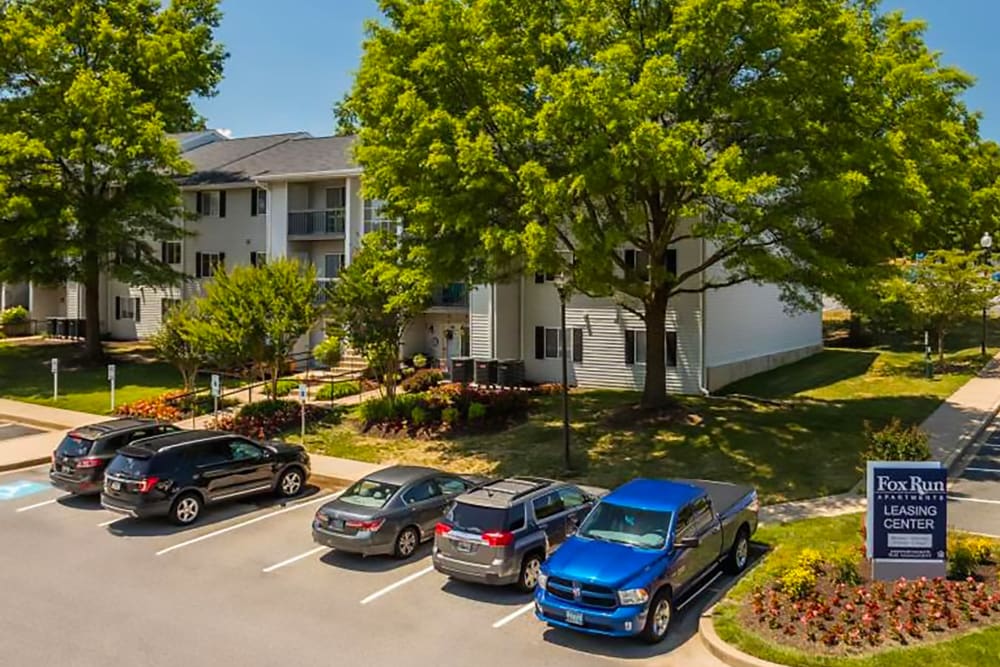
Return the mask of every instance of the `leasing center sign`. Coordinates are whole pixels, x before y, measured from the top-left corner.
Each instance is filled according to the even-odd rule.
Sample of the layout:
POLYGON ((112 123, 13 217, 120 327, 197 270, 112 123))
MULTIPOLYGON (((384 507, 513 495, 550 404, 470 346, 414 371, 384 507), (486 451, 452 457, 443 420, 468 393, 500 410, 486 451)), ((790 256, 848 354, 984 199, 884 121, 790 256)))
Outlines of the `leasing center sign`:
POLYGON ((869 462, 867 481, 868 510, 867 552, 873 563, 877 578, 895 578, 899 576, 937 576, 943 572, 946 555, 947 525, 947 470, 938 462, 869 462))

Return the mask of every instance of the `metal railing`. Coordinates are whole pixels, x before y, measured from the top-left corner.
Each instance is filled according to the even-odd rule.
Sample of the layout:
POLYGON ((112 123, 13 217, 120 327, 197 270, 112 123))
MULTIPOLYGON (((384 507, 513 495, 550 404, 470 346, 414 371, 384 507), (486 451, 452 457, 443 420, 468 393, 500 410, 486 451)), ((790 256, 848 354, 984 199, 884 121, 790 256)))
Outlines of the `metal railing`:
POLYGON ((432 295, 431 303, 431 307, 464 308, 468 307, 469 303, 469 296, 465 285, 459 283, 455 283, 447 286, 435 289, 432 295))
POLYGON ((288 234, 305 236, 318 235, 340 235, 345 234, 346 222, 346 208, 333 209, 298 211, 288 212, 288 234))

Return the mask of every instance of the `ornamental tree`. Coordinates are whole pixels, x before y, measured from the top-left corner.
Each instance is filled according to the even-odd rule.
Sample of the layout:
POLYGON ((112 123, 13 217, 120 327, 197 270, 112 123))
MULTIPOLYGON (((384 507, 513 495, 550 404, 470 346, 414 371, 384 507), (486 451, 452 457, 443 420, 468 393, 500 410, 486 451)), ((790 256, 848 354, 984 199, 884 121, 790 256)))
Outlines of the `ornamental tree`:
POLYGON ((409 324, 426 309, 431 297, 433 285, 422 250, 386 231, 365 234, 361 249, 339 276, 332 290, 330 306, 331 323, 337 335, 366 359, 389 399, 394 399, 400 364, 400 348, 403 336, 409 324))
POLYGON ((188 168, 167 132, 194 129, 202 124, 192 105, 192 96, 211 96, 221 78, 225 53, 213 37, 221 17, 216 0, 6 0, 0 3, 0 257, 0 280, 21 281, 26 279, 49 285, 73 280, 84 286, 88 355, 101 357, 99 293, 102 272, 131 285, 160 286, 177 283, 182 277, 159 258, 157 242, 179 238, 182 233, 172 220, 184 216, 174 176, 188 168))
POLYGON ((198 326, 199 314, 197 301, 189 299, 180 302, 167 313, 159 330, 151 337, 150 341, 160 358, 177 368, 182 377, 185 391, 193 391, 198 372, 208 361, 208 348, 198 326))
POLYGON ((385 199, 411 236, 429 248, 439 279, 499 280, 513 270, 567 271, 572 291, 613 299, 645 320, 647 347, 643 404, 654 407, 665 404, 665 315, 674 296, 752 281, 776 283, 790 307, 817 307, 819 291, 847 299, 881 276, 900 239, 908 239, 925 222, 949 166, 962 165, 955 153, 975 140, 975 123, 957 98, 971 83, 964 73, 943 66, 922 40, 923 24, 882 12, 874 0, 380 0, 384 20, 368 24, 362 64, 352 92, 338 109, 342 124, 361 127, 356 157, 364 167, 368 195, 385 199), (668 259, 671 246, 691 239, 704 242, 705 254, 675 271, 668 259), (639 250, 646 266, 631 267, 623 249, 639 250))

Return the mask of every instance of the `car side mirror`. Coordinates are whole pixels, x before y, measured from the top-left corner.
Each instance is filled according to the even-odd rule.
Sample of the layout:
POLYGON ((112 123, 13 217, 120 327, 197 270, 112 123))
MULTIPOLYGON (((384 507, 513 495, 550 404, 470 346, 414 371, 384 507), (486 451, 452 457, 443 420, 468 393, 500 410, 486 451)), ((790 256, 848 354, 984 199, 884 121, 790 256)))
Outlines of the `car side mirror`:
POLYGON ((674 546, 677 549, 690 549, 699 547, 701 541, 698 536, 689 536, 687 537, 681 538, 675 541, 674 546))

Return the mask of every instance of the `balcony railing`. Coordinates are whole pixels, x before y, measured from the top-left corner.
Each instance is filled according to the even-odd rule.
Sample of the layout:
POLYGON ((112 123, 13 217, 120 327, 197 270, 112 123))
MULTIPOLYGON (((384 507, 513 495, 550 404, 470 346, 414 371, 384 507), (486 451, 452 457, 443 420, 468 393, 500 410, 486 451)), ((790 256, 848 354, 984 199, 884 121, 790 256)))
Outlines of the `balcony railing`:
POLYGON ((468 292, 465 285, 460 283, 454 283, 443 287, 435 289, 432 296, 431 305, 432 308, 467 308, 469 304, 468 292))
POLYGON ((319 290, 317 294, 316 305, 322 305, 328 302, 329 296, 329 292, 336 280, 335 278, 318 277, 316 280, 319 290))
POLYGON ((346 209, 338 209, 299 211, 288 212, 288 234, 292 236, 345 235, 346 209))

